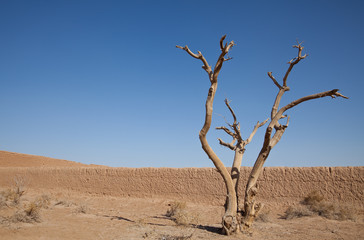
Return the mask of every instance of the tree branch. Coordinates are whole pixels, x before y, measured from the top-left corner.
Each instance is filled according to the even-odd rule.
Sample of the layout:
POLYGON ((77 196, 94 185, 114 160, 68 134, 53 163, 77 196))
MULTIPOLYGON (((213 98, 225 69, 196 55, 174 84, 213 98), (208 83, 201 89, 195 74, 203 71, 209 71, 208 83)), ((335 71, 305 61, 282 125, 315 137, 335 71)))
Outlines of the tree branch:
POLYGON ((275 85, 280 89, 282 89, 282 87, 276 80, 272 74, 272 72, 268 72, 268 76, 272 79, 275 85))
POLYGON ((298 45, 294 45, 293 48, 297 48, 298 50, 298 56, 289 61, 288 64, 290 64, 290 65, 283 79, 283 87, 287 87, 287 79, 291 71, 294 66, 295 65, 301 60, 307 57, 309 55, 305 54, 306 55, 302 56, 302 51, 304 47, 301 44, 303 43, 298 43, 298 45))
POLYGON ((235 137, 238 141, 238 144, 240 144, 243 140, 241 136, 240 128, 240 124, 237 121, 236 115, 235 114, 229 103, 228 99, 224 99, 226 100, 224 101, 229 110, 233 117, 234 121, 232 125, 229 124, 229 126, 233 129, 235 134, 234 135, 234 139, 235 137))
POLYGON ((232 41, 228 44, 223 45, 223 41, 225 40, 226 36, 225 34, 220 40, 220 45, 221 53, 215 65, 212 78, 212 82, 217 82, 217 79, 221 69, 223 62, 231 59, 232 58, 225 59, 225 55, 227 55, 230 49, 235 45, 234 42, 235 41, 232 41))
POLYGON ((284 112, 303 102, 324 97, 331 96, 332 98, 341 97, 347 99, 349 98, 345 96, 338 92, 340 90, 338 89, 334 89, 332 90, 331 90, 319 93, 306 96, 296 100, 288 104, 280 109, 277 114, 275 118, 279 118, 276 120, 279 120, 282 116, 284 112))
POLYGON ((230 106, 229 103, 231 102, 227 100, 229 99, 225 99, 224 101, 229 110, 232 115, 234 120, 233 125, 233 126, 237 124, 237 121, 236 116, 233 110, 230 106))
POLYGON ((288 104, 280 109, 272 120, 270 124, 270 126, 274 126, 276 130, 275 134, 273 136, 269 142, 269 146, 272 148, 279 142, 285 130, 288 126, 290 119, 288 115, 287 121, 285 125, 282 125, 278 123, 279 120, 285 117, 283 114, 286 111, 304 102, 311 100, 329 96, 333 98, 340 97, 347 99, 349 98, 345 96, 338 92, 340 90, 338 89, 334 89, 332 90, 323 92, 306 96, 296 100, 288 104))
MULTIPOLYGON (((220 40, 220 48, 222 52, 224 48, 223 41, 225 40, 226 36, 225 34, 220 40)), ((226 48, 226 45, 225 46, 226 48)))
POLYGON ((204 57, 200 51, 198 51, 198 54, 193 53, 188 47, 187 45, 184 47, 183 47, 176 45, 176 49, 177 48, 184 50, 191 56, 197 59, 200 59, 203 63, 203 64, 202 68, 208 73, 210 81, 212 81, 212 78, 213 74, 212 70, 207 61, 204 57))
POLYGON ((277 94, 275 101, 272 107, 271 114, 271 119, 273 119, 276 114, 278 110, 279 105, 282 97, 286 90, 284 89, 287 89, 282 87, 277 94))
POLYGON ((235 138, 235 134, 232 132, 227 128, 223 126, 221 127, 217 127, 214 129, 219 130, 224 130, 226 133, 234 138, 235 138))
POLYGON ((234 140, 233 139, 232 143, 226 143, 223 141, 221 140, 223 139, 218 138, 218 140, 220 144, 221 145, 229 148, 234 151, 235 151, 236 148, 237 147, 232 144, 236 141, 234 140))
POLYGON ((299 44, 293 46, 293 48, 298 48, 298 53, 297 57, 294 58, 287 63, 290 64, 290 65, 286 72, 286 73, 283 79, 283 86, 282 86, 276 81, 271 72, 268 72, 268 76, 272 79, 275 84, 279 89, 279 92, 278 92, 274 103, 272 108, 271 115, 271 119, 273 119, 277 112, 282 97, 285 92, 290 90, 290 89, 287 85, 287 79, 290 73, 294 66, 295 65, 301 60, 305 58, 306 58, 307 54, 306 53, 303 57, 302 55, 302 51, 304 47, 301 44, 303 43, 297 43, 299 44))
POLYGON ((266 124, 269 119, 269 118, 264 121, 265 122, 259 123, 259 121, 258 121, 249 137, 245 142, 245 145, 250 143, 252 139, 256 133, 258 129, 259 128, 263 126, 264 125, 266 124))

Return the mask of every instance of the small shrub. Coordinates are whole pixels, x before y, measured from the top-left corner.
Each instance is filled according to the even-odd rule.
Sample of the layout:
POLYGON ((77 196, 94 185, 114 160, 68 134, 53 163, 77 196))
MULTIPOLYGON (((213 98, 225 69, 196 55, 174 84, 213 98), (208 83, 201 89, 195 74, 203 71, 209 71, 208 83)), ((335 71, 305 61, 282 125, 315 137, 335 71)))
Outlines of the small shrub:
POLYGON ((41 208, 46 208, 46 209, 50 206, 51 200, 51 199, 48 195, 44 194, 42 195, 41 196, 36 198, 35 203, 41 208))
POLYGON ((329 219, 340 220, 351 220, 355 221, 357 218, 357 211, 353 208, 348 206, 335 204, 325 201, 323 196, 318 193, 317 191, 313 191, 301 201, 302 205, 295 207, 290 207, 286 210, 285 215, 283 218, 288 219, 299 217, 318 215, 329 219))
POLYGON ((20 188, 16 188, 14 189, 8 189, 2 192, 2 195, 1 193, 4 202, 5 202, 6 205, 8 205, 8 203, 14 205, 18 205, 20 202, 22 195, 23 197, 24 192, 20 188))
POLYGON ((285 215, 282 217, 285 219, 290 219, 302 217, 307 216, 312 216, 316 214, 313 212, 305 206, 300 205, 298 206, 291 206, 285 211, 285 215))
POLYGON ((256 221, 261 222, 265 222, 263 223, 270 222, 271 218, 270 213, 270 211, 264 211, 260 213, 259 213, 257 217, 256 216, 256 221))
POLYGON ((167 211, 166 215, 167 217, 171 217, 175 216, 175 214, 181 211, 184 211, 186 208, 186 203, 184 202, 173 202, 169 204, 170 208, 167 211))
POLYGON ((29 216, 30 221, 40 222, 40 210, 41 206, 40 206, 35 202, 31 202, 24 210, 25 213, 28 218, 29 216))
POLYGON ((316 213, 320 216, 330 219, 337 220, 351 220, 355 221, 357 217, 356 210, 353 208, 348 206, 335 204, 323 201, 323 202, 313 205, 310 206, 310 209, 316 213))
POLYGON ((0 193, 0 207, 5 206, 9 206, 9 204, 13 205, 17 205, 20 203, 21 199, 21 198, 25 193, 25 182, 26 182, 24 178, 19 176, 16 176, 14 179, 14 184, 13 188, 5 190, 0 193))
POLYGON ((40 217, 40 208, 35 202, 31 202, 30 204, 26 206, 24 210, 20 211, 18 211, 8 219, 9 221, 14 223, 21 222, 27 223, 40 222, 41 218, 40 217))
POLYGON ((87 213, 89 209, 87 205, 86 204, 82 204, 76 208, 75 212, 78 213, 86 214, 87 213))
POLYGON ((301 203, 305 205, 316 205, 324 200, 324 197, 317 191, 313 191, 311 192, 303 199, 301 203))
POLYGON ((170 208, 167 211, 166 216, 171 218, 177 225, 181 225, 185 226, 190 225, 197 225, 199 221, 199 217, 198 214, 194 213, 189 213, 186 209, 186 203, 184 202, 171 202, 173 203, 169 204, 170 208))
POLYGON ((0 208, 5 207, 3 206, 7 206, 7 203, 6 198, 3 194, 3 192, 1 192, 0 195, 0 208))
POLYGON ((186 226, 191 225, 197 225, 199 221, 199 215, 194 213, 190 213, 186 211, 178 211, 174 216, 173 218, 174 222, 178 225, 186 226))

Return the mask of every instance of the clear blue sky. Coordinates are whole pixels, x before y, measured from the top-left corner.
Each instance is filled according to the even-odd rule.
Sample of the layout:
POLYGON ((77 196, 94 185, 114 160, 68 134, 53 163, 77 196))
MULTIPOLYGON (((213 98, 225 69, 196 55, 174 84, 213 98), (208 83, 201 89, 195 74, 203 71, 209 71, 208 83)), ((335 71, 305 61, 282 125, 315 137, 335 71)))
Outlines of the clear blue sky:
MULTIPOLYGON (((204 119, 204 108, 209 82, 200 62, 174 46, 187 44, 193 51, 201 50, 211 66, 215 64, 219 51, 219 38, 227 33, 227 41, 234 40, 237 45, 229 53, 234 59, 225 63, 221 73, 214 108, 214 118, 208 138, 212 146, 225 164, 230 165, 233 157, 232 151, 218 145, 217 138, 230 139, 213 128, 224 124, 224 117, 231 118, 223 102, 224 98, 229 98, 242 126, 242 133, 247 138, 256 122, 268 118, 277 91, 276 87, 266 74, 270 71, 280 80, 288 67, 287 62, 296 55, 296 50, 291 47, 298 39, 304 41, 305 51, 309 56, 295 67, 288 81, 291 91, 284 96, 283 104, 309 94, 339 88, 343 94, 349 96, 350 100, 326 98, 304 103, 290 111, 290 124, 282 139, 272 151, 265 166, 351 166, 364 165, 363 148, 364 61, 362 52, 364 41, 364 1, 123 1, 94 1, 88 0, 36 1, 0 0, 0 150, 40 155, 88 163, 127 167, 212 167, 201 147, 197 136, 204 119)), ((246 151, 242 166, 252 166, 262 145, 264 129, 260 129, 246 151)))

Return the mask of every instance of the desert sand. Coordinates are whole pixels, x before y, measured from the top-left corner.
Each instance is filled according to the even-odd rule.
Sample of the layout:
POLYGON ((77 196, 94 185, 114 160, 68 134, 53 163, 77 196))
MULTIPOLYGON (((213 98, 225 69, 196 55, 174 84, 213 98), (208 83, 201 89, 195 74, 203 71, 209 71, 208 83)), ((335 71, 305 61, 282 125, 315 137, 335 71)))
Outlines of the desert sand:
MULTIPOLYGON (((6 205, 0 206, 0 239, 170 239, 333 239, 364 239, 363 203, 364 177, 364 167, 278 168, 266 168, 259 182, 260 190, 258 200, 266 204, 264 217, 254 224, 251 235, 223 236, 219 232, 224 200, 224 185, 218 173, 213 168, 186 168, 182 169, 160 168, 145 168, 135 169, 88 165, 69 161, 31 155, 0 151, 0 191, 4 192, 15 188, 15 181, 21 179, 22 187, 25 191, 17 205, 7 201, 6 205), (346 204, 357 210, 355 220, 340 220, 328 219, 321 216, 309 216, 287 220, 282 217, 289 206, 299 206, 302 199, 313 190, 318 191, 328 201, 338 204, 346 204), (186 203, 185 214, 194 218, 190 225, 180 225, 165 215, 174 202, 186 203), (9 221, 14 214, 22 211, 40 199, 44 200, 37 219, 32 222, 9 221)), ((250 169, 242 167, 242 179, 238 193, 242 195, 246 177, 250 169)))

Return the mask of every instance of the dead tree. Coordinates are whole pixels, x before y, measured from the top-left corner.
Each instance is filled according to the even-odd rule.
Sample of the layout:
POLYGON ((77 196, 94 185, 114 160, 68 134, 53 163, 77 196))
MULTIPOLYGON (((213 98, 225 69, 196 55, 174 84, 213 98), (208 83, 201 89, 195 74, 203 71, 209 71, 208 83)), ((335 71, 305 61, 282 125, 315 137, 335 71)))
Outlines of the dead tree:
POLYGON ((224 180, 227 191, 227 195, 225 213, 222 219, 223 230, 225 234, 229 235, 239 231, 240 227, 240 218, 238 214, 238 208, 237 187, 240 174, 240 169, 245 147, 252 139, 258 128, 265 124, 268 120, 268 119, 262 123, 257 123, 247 140, 243 140, 240 130, 240 125, 237 121, 234 111, 230 106, 229 102, 226 98, 225 103, 232 115, 234 120, 233 124, 229 124, 230 129, 226 127, 218 127, 217 129, 223 130, 234 139, 230 143, 226 143, 220 139, 219 140, 220 144, 229 148, 235 152, 231 173, 227 169, 208 143, 206 136, 211 126, 214 97, 217 89, 218 81, 218 76, 224 62, 230 60, 230 57, 225 58, 230 50, 234 45, 233 41, 224 44, 225 36, 220 39, 220 47, 221 53, 217 60, 213 71, 201 52, 194 54, 186 45, 185 47, 177 46, 175 47, 185 50, 190 55, 195 58, 201 60, 203 64, 202 68, 207 72, 210 82, 210 86, 205 106, 206 110, 204 125, 199 134, 199 138, 203 149, 211 160, 224 180))
POLYGON ((232 168, 230 173, 208 143, 206 136, 211 126, 213 107, 213 103, 218 83, 218 76, 224 62, 230 60, 230 57, 226 57, 229 51, 234 45, 233 41, 224 44, 226 35, 220 39, 220 47, 221 53, 217 60, 213 70, 199 50, 196 55, 188 47, 175 46, 185 51, 191 56, 202 61, 203 65, 202 68, 207 72, 210 82, 210 86, 205 106, 206 110, 204 126, 199 133, 199 138, 203 149, 211 160, 222 177, 225 183, 227 194, 225 212, 222 218, 222 229, 224 234, 228 235, 248 230, 257 215, 263 206, 256 203, 255 198, 258 191, 257 186, 257 180, 262 170, 263 165, 268 156, 271 149, 277 144, 288 125, 289 117, 287 117, 287 122, 284 126, 279 123, 279 120, 286 117, 284 114, 287 110, 301 103, 309 100, 328 96, 335 97, 346 97, 340 94, 337 89, 308 96, 299 99, 279 109, 279 104, 283 95, 289 88, 286 83, 289 74, 295 64, 296 64, 307 55, 301 56, 303 47, 299 44, 293 47, 298 48, 298 56, 289 62, 290 65, 283 79, 283 85, 278 84, 271 72, 267 73, 279 90, 272 109, 271 116, 271 120, 266 130, 264 142, 262 149, 256 161, 248 180, 245 193, 244 206, 242 210, 239 208, 237 187, 239 181, 241 164, 246 145, 250 143, 258 128, 264 125, 269 119, 261 123, 257 123, 249 137, 244 141, 241 135, 240 125, 237 121, 235 114, 226 98, 225 103, 231 113, 234 120, 233 124, 227 124, 231 128, 223 127, 217 127, 216 129, 224 131, 233 138, 232 142, 227 143, 218 138, 220 144, 227 147, 235 152, 232 168), (275 132, 272 137, 273 128, 275 132))
POLYGON ((329 96, 333 98, 340 97, 347 99, 347 97, 339 93, 337 89, 309 95, 298 99, 280 108, 279 107, 283 94, 291 89, 287 85, 287 80, 290 73, 294 66, 307 56, 306 54, 302 56, 302 51, 304 47, 299 43, 292 48, 298 48, 298 55, 288 62, 289 66, 283 78, 282 85, 280 85, 271 72, 267 72, 269 77, 278 88, 278 92, 271 110, 271 120, 266 129, 263 145, 251 172, 246 186, 245 193, 243 217, 242 219, 241 226, 242 230, 246 230, 249 229, 259 212, 262 208, 262 204, 258 204, 255 199, 258 192, 257 181, 263 169, 263 165, 268 157, 271 150, 280 140, 289 124, 289 116, 284 115, 286 111, 304 102, 311 100, 329 96), (279 121, 284 118, 287 118, 286 123, 282 125, 279 121))

